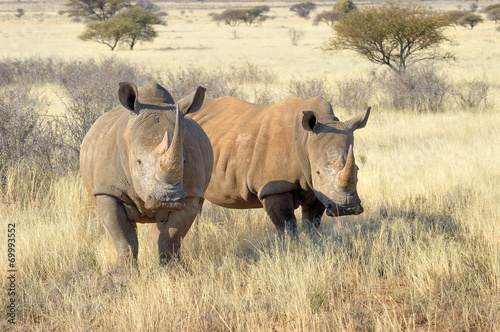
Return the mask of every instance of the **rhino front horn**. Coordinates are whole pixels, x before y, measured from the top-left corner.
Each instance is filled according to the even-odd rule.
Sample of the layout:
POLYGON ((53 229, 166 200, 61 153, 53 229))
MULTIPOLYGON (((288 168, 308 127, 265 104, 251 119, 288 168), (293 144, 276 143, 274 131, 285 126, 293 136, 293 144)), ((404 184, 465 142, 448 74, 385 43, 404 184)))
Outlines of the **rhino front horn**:
POLYGON ((339 186, 343 189, 348 191, 354 189, 356 185, 356 167, 354 158, 352 145, 350 145, 344 168, 340 172, 338 176, 339 186))
MULTIPOLYGON (((177 183, 181 181, 183 177, 183 170, 184 166, 183 155, 183 124, 178 106, 177 105, 174 133, 171 142, 164 153, 160 157, 159 163, 160 175, 166 182, 177 183)), ((168 144, 168 140, 164 140, 161 144, 168 144)))

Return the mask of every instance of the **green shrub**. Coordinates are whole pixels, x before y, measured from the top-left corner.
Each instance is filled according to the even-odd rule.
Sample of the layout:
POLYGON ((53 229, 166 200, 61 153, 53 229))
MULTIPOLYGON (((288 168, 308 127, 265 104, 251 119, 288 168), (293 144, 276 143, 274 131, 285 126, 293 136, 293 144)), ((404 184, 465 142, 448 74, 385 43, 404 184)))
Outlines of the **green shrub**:
POLYGON ((350 0, 343 0, 336 2, 333 7, 334 10, 339 12, 348 13, 351 11, 356 9, 356 5, 350 0))

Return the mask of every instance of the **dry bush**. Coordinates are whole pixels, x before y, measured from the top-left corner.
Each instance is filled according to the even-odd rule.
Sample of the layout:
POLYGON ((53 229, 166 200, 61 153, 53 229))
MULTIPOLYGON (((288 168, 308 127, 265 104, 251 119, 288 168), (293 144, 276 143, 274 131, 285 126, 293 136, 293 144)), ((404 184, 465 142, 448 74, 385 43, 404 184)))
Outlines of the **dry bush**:
POLYGON ((38 84, 50 82, 53 82, 59 74, 59 70, 63 63, 58 58, 54 57, 45 58, 39 57, 30 57, 28 58, 6 58, 0 61, 0 86, 14 83, 27 82, 31 84, 38 84))
POLYGON ((288 30, 289 36, 291 43, 293 46, 297 46, 300 40, 302 40, 304 33, 303 31, 299 31, 294 28, 289 28, 288 30))
POLYGON ((453 93, 454 99, 456 103, 460 108, 470 110, 477 110, 492 107, 488 100, 488 93, 490 88, 490 84, 484 80, 478 79, 472 79, 456 83, 453 89, 453 93))
POLYGON ((63 144, 65 135, 58 124, 57 118, 47 115, 48 104, 40 97, 40 92, 28 83, 11 85, 7 87, 0 87, 0 201, 25 203, 37 197, 45 197, 45 193, 50 187, 50 179, 59 177, 71 167, 63 144))
POLYGON ((254 88, 254 98, 253 103, 258 104, 269 104, 277 102, 277 97, 273 92, 273 86, 267 83, 264 83, 262 87, 258 88, 254 88))
POLYGON ((10 167, 18 167, 26 172, 30 170, 42 175, 52 171, 60 169, 55 149, 60 143, 60 139, 54 130, 51 118, 46 116, 47 106, 41 98, 39 92, 29 84, 18 84, 0 88, 0 176, 4 177, 6 170, 10 167))
POLYGON ((213 71, 208 71, 201 68, 192 67, 188 68, 180 68, 176 71, 170 71, 161 78, 164 86, 172 95, 176 101, 192 93, 198 86, 202 86, 207 89, 206 94, 206 98, 215 98, 225 96, 232 96, 237 97, 241 96, 239 89, 239 84, 234 85, 230 83, 227 77, 229 75, 220 69, 216 69, 213 71))
POLYGON ((91 126, 100 115, 116 106, 118 102, 118 87, 120 82, 129 81, 141 86, 151 79, 148 74, 144 74, 142 69, 114 58, 109 58, 98 61, 90 60, 73 62, 63 67, 59 79, 60 84, 64 90, 63 100, 66 110, 60 121, 61 126, 65 133, 67 147, 70 151, 68 157, 76 168, 78 164, 78 155, 83 138, 91 126))
POLYGON ((311 79, 305 80, 300 80, 294 79, 290 81, 288 87, 288 91, 290 95, 306 99, 312 98, 318 96, 323 98, 329 101, 333 101, 333 96, 332 89, 329 84, 325 78, 315 78, 311 79))
POLYGON ((276 82, 277 78, 277 74, 273 72, 266 69, 261 68, 257 65, 251 62, 247 62, 240 66, 231 66, 229 76, 230 81, 238 85, 243 84, 264 83, 270 85, 276 82))
POLYGON ((347 78, 336 83, 336 91, 334 101, 334 105, 348 110, 352 110, 357 112, 369 106, 370 101, 372 97, 374 86, 373 78, 369 80, 366 80, 360 77, 361 78, 347 78))
POLYGON ((385 99, 381 103, 399 110, 405 110, 421 112, 428 111, 435 112, 443 109, 449 97, 452 88, 451 83, 447 75, 438 73, 434 67, 430 66, 418 66, 407 69, 405 72, 399 73, 388 71, 384 72, 378 79, 379 87, 385 95, 385 99))

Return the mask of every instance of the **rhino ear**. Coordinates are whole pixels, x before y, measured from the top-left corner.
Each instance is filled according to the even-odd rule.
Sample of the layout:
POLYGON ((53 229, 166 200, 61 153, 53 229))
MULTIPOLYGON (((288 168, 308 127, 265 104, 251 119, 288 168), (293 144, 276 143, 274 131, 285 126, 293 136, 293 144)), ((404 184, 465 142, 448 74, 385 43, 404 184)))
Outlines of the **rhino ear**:
POLYGON ((206 89, 203 87, 199 86, 196 90, 196 91, 192 93, 188 96, 182 99, 177 103, 179 106, 180 110, 184 115, 188 113, 193 113, 199 110, 201 107, 203 103, 206 89))
POLYGON ((317 114, 313 111, 303 111, 302 125, 305 130, 310 131, 316 132, 318 125, 318 118, 317 114))
POLYGON ((345 124, 349 130, 354 131, 354 130, 363 128, 366 124, 370 113, 371 107, 368 107, 366 111, 362 113, 359 114, 353 118, 345 122, 345 124))
POLYGON ((138 90, 136 85, 132 83, 126 82, 120 82, 119 85, 119 92, 118 90, 119 99, 122 105, 129 110, 137 114, 139 114, 141 107, 138 97, 138 90))

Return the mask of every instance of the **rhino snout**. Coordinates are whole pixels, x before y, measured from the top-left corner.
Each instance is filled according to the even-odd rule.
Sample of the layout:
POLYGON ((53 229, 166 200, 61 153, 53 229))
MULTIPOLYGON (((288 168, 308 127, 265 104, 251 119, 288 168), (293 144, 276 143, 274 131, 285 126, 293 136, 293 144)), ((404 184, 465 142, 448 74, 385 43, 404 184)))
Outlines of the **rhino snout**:
POLYGON ((364 210, 361 204, 360 203, 356 205, 350 206, 340 206, 332 202, 332 203, 327 205, 326 210, 326 214, 331 217, 335 216, 335 217, 347 215, 356 215, 361 214, 364 210))
POLYGON ((335 217, 347 215, 356 215, 361 214, 364 210, 361 204, 361 201, 358 196, 356 192, 352 194, 348 195, 337 195, 331 199, 322 193, 317 191, 314 191, 317 197, 324 205, 326 209, 326 214, 331 217, 335 216, 335 217))
POLYGON ((182 190, 171 193, 166 193, 159 195, 149 195, 145 203, 145 208, 151 210, 163 210, 178 211, 186 209, 186 205, 185 201, 186 193, 182 190))

